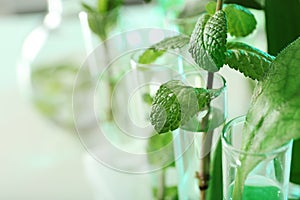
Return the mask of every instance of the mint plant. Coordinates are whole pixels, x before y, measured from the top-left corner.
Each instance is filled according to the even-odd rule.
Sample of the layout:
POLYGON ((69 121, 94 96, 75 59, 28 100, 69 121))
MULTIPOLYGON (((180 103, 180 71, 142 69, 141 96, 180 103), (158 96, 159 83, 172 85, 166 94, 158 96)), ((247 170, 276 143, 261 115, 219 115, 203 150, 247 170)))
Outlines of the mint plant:
MULTIPOLYGON (((184 40, 190 46, 189 51, 194 59, 198 66, 208 71, 209 75, 208 88, 196 88, 192 89, 180 82, 169 82, 162 85, 154 99, 152 107, 151 122, 158 133, 162 133, 174 130, 183 125, 198 112, 209 107, 209 102, 213 99, 207 91, 211 88, 210 84, 213 80, 213 73, 219 70, 225 64, 243 73, 244 75, 262 82, 260 88, 256 91, 266 91, 262 88, 267 87, 264 83, 268 83, 268 80, 273 80, 272 76, 276 76, 277 71, 272 70, 277 64, 282 62, 281 59, 287 59, 291 58, 280 56, 278 59, 258 49, 243 43, 237 42, 226 42, 227 32, 234 36, 245 36, 251 33, 255 29, 256 23, 254 16, 244 7, 232 4, 225 6, 222 10, 222 0, 217 3, 209 3, 206 8, 208 13, 201 16, 197 23, 188 43, 184 40), (198 95, 200 90, 203 95, 198 95), (193 98, 189 98, 192 94, 193 98), (191 92, 183 90, 186 89, 191 92)), ((151 51, 153 59, 161 55, 165 50, 178 47, 175 39, 167 38, 166 40, 173 42, 166 47, 164 41, 154 45, 145 52, 144 56, 151 51)), ((236 199, 241 199, 239 186, 242 187, 244 178, 243 174, 247 174, 258 161, 248 165, 248 171, 243 169, 241 173, 240 184, 235 188, 236 199)), ((250 119, 258 119, 252 109, 255 108, 254 103, 247 116, 247 120, 258 127, 266 118, 261 118, 258 122, 250 119)), ((277 118, 279 124, 286 124, 286 127, 296 126, 294 121, 293 125, 286 123, 285 119, 292 118, 292 112, 289 112, 281 118, 277 118)), ((245 147, 252 149, 250 146, 251 142, 250 138, 254 138, 254 136, 244 139, 245 147)), ((272 138, 268 132, 262 131, 261 135, 265 134, 267 137, 272 138)), ((295 135, 289 135, 283 142, 295 137, 295 135)), ((283 105, 286 99, 281 99, 276 102, 282 102, 278 105, 283 105)), ((264 106, 267 101, 261 100, 260 106, 264 106)), ((274 148, 269 141, 266 146, 274 148)), ((277 73, 290 74, 279 70, 277 73)), ((207 185, 208 187, 208 180, 202 180, 207 185)), ((279 77, 288 81, 287 77, 279 77)), ((270 112, 267 112, 265 117, 269 116, 270 112)), ((271 88, 277 88, 276 84, 271 88)), ((276 126, 277 130, 283 130, 276 126)), ((288 84, 282 81, 283 85, 288 84)), ((293 48, 297 47, 296 43, 293 48)), ((150 57, 147 62, 151 61, 150 57)), ((278 110, 274 113, 278 114, 278 110)), ((277 83, 281 82, 278 79, 277 83)), ((274 96, 274 99, 279 96, 274 96)), ((275 110, 275 107, 270 108, 275 110)), ((281 111, 286 111, 285 108, 281 111)))

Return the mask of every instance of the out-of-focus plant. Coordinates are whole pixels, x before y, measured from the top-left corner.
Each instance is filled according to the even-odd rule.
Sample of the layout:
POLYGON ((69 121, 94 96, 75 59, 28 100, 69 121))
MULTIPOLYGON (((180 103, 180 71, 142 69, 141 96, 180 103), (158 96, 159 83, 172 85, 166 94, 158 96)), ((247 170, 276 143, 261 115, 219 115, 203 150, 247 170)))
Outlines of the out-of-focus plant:
POLYGON ((119 11, 121 6, 123 2, 123 0, 98 0, 96 6, 91 6, 85 3, 82 3, 83 9, 87 12, 88 16, 88 23, 91 30, 103 41, 107 39, 108 35, 111 30, 117 23, 119 15, 119 11))
MULTIPOLYGON (((104 53, 103 58, 104 66, 108 65, 110 59, 109 50, 106 41, 108 37, 110 32, 117 24, 119 16, 120 9, 124 0, 97 0, 97 4, 94 6, 89 5, 85 3, 82 3, 82 8, 86 11, 88 19, 88 23, 89 27, 94 34, 102 41, 104 49, 104 53)), ((110 70, 108 70, 108 102, 111 102, 111 98, 113 90, 115 83, 113 76, 110 70)), ((109 108, 107 112, 107 121, 111 121, 113 117, 111 108, 109 108)))

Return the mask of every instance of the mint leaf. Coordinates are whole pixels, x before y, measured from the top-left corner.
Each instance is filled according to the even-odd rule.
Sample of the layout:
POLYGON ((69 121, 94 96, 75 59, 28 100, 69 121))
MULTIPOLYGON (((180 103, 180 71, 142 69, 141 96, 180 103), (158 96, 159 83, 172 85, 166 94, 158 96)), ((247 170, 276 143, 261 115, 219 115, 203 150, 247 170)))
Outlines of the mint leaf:
POLYGON ((300 80, 300 37, 296 41, 291 44, 278 55, 272 64, 268 73, 264 81, 261 82, 255 89, 255 95, 250 109, 247 115, 247 121, 251 124, 255 125, 259 124, 259 121, 264 120, 259 130, 255 134, 250 136, 246 141, 255 139, 255 144, 262 143, 253 149, 259 152, 262 150, 266 151, 282 145, 292 139, 300 138, 300 80))
POLYGON ((241 37, 247 36, 255 30, 257 22, 254 16, 249 10, 242 6, 235 4, 228 4, 224 9, 225 12, 227 17, 228 23, 228 31, 232 36, 241 37))
POLYGON ((207 13, 211 15, 215 14, 216 8, 216 2, 211 1, 207 3, 205 7, 207 12, 209 12, 207 13))
POLYGON ((194 88, 189 86, 183 85, 185 84, 178 80, 173 80, 168 82, 161 85, 155 96, 153 101, 152 108, 150 116, 150 120, 155 129, 159 133, 163 133, 177 129, 180 125, 186 123, 189 119, 195 115, 200 111, 205 109, 210 101, 210 100, 213 95, 208 90, 201 88, 194 88))
POLYGON ((225 59, 226 46, 227 32, 227 25, 225 13, 221 10, 215 13, 211 18, 209 14, 205 14, 200 17, 191 36, 190 45, 189 51, 197 64, 202 68, 210 72, 215 72, 219 70, 223 66, 225 59))
MULTIPOLYGON (((247 36, 255 30, 257 22, 253 14, 246 8, 240 5, 234 4, 227 4, 229 5, 225 5, 224 9, 223 9, 226 14, 228 26, 228 31, 232 36, 241 37, 247 36)), ((206 6, 206 9, 209 14, 212 15, 215 13, 216 7, 216 2, 208 2, 206 6)))
POLYGON ((144 64, 148 64, 152 63, 159 57, 164 54, 165 51, 170 49, 174 49, 181 48, 187 44, 188 44, 190 39, 188 36, 184 35, 178 35, 176 36, 170 37, 163 40, 153 45, 144 52, 139 58, 139 63, 144 64))
MULTIPOLYGON (((268 72, 264 80, 259 83, 254 92, 254 96, 249 110, 247 114, 247 123, 244 129, 242 150, 247 152, 258 153, 269 151, 285 144, 292 139, 300 138, 300 80, 300 37, 281 52, 272 63, 268 72)), ((238 170, 234 192, 237 198, 241 197, 242 186, 248 174, 261 160, 245 157, 241 158, 241 166, 238 170)))
POLYGON ((182 35, 172 36, 174 37, 169 37, 156 44, 155 43, 152 47, 156 49, 160 49, 164 50, 173 49, 181 48, 187 44, 189 43, 190 38, 188 36, 184 35, 180 34, 182 35))
POLYGON ((255 80, 262 80, 269 69, 272 61, 276 58, 258 49, 243 43, 237 42, 230 42, 228 43, 227 44, 227 49, 226 59, 225 63, 229 65, 230 67, 235 69, 243 73, 244 75, 249 77, 255 80))
POLYGON ((153 101, 153 100, 152 96, 148 93, 144 93, 142 96, 143 102, 144 102, 149 105, 151 105, 153 101))
POLYGON ((156 59, 165 53, 165 51, 163 50, 157 50, 154 48, 150 48, 146 50, 145 50, 143 54, 139 56, 138 62, 141 64, 149 64, 153 63, 156 59))

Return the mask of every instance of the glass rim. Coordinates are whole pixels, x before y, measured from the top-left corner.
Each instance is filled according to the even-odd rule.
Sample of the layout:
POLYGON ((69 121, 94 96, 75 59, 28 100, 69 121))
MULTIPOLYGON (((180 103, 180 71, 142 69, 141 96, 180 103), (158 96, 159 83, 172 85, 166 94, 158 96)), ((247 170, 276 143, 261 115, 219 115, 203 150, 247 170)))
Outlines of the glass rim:
MULTIPOLYGON (((140 55, 140 54, 146 50, 148 49, 146 48, 144 49, 140 49, 133 51, 130 57, 130 63, 132 64, 131 67, 134 68, 145 68, 143 69, 152 68, 158 69, 163 68, 169 67, 173 66, 169 63, 155 63, 155 62, 147 64, 139 63, 136 56, 140 55), (133 66, 135 67, 132 67, 133 66)), ((179 55, 174 52, 170 51, 165 52, 173 55, 177 56, 179 55)))
MULTIPOLYGON (((218 87, 214 87, 210 89, 206 89, 211 91, 215 90, 219 90, 220 92, 224 91, 227 87, 227 82, 225 78, 220 73, 216 72, 212 74, 214 74, 214 80, 215 82, 215 77, 218 77, 221 82, 222 82, 222 86, 218 87)), ((199 74, 201 74, 201 77, 204 77, 208 75, 208 72, 202 69, 196 69, 192 71, 187 71, 182 73, 178 73, 178 79, 180 76, 185 75, 199 74)), ((205 80, 205 84, 207 84, 206 81, 208 80, 205 80)), ((175 77, 173 78, 175 79, 177 78, 177 76, 175 77)))
MULTIPOLYGON (((138 62, 136 56, 147 49, 147 48, 143 49, 138 49, 132 52, 131 56, 130 57, 131 68, 134 69, 140 68, 143 69, 161 69, 168 68, 172 69, 172 64, 168 63, 155 63, 155 62, 148 64, 143 64, 138 62)), ((181 78, 182 75, 201 74, 202 77, 208 76, 208 72, 201 68, 195 66, 193 70, 181 72, 178 72, 178 75, 174 76, 172 80, 176 80, 177 78, 181 78)), ((212 91, 216 91, 223 92, 227 87, 227 82, 224 76, 217 72, 214 72, 214 79, 213 79, 215 82, 215 77, 217 77, 221 80, 222 84, 220 87, 213 87, 212 89, 208 89, 206 90, 212 91)), ((179 56, 182 54, 172 51, 169 50, 164 53, 168 53, 174 56, 179 56)), ((205 79, 205 84, 207 84, 207 82, 205 79)), ((188 61, 187 62, 191 64, 193 64, 188 61)), ((172 70, 176 71, 175 69, 172 70)), ((185 60, 185 58, 182 59, 185 60)))
POLYGON ((222 145, 236 153, 246 155, 260 157, 265 157, 269 156, 276 155, 285 151, 288 149, 293 140, 290 141, 284 144, 283 145, 272 150, 270 150, 258 153, 244 151, 237 148, 232 145, 231 142, 229 142, 226 136, 230 128, 240 123, 245 123, 246 117, 246 115, 241 115, 243 116, 239 116, 232 119, 223 126, 221 137, 222 141, 222 145))
MULTIPOLYGON (((130 60, 132 70, 133 69, 141 68, 142 69, 149 69, 153 68, 157 70, 157 69, 161 69, 170 68, 171 70, 172 64, 168 63, 157 63, 143 64, 138 62, 136 57, 135 56, 139 55, 139 53, 147 49, 141 49, 134 51, 130 56, 130 60)), ((174 79, 171 80, 176 80, 176 78, 181 78, 182 75, 184 75, 201 74, 202 77, 204 77, 208 75, 208 72, 196 66, 194 66, 194 70, 183 72, 178 72, 178 75, 172 78, 174 79)), ((227 89, 227 82, 224 76, 217 72, 213 72, 215 78, 217 76, 222 83, 223 84, 219 87, 214 87, 211 89, 206 89, 210 91, 218 90, 221 92, 227 89)), ((182 54, 171 51, 168 51, 166 52, 175 56, 179 56, 182 54)), ((208 80, 205 80, 205 84, 207 84, 206 81, 208 80)), ((216 81, 216 80, 214 77, 214 81, 216 81)), ((172 70, 176 71, 175 69, 172 70)))

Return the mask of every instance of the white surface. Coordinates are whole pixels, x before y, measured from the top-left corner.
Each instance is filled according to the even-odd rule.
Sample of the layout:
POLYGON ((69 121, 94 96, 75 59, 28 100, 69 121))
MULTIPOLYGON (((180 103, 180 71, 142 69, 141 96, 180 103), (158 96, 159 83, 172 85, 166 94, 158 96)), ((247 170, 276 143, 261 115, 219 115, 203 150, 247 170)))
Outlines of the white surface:
POLYGON ((16 74, 16 64, 20 51, 23 40, 30 31, 41 22, 41 16, 37 15, 29 16, 12 16, 5 18, 0 18, 1 33, 0 38, 0 44, 1 66, 0 70, 1 76, 0 92, 1 96, 0 113, 0 158, 1 162, 0 169, 0 199, 19 200, 33 200, 37 199, 54 200, 69 200, 93 199, 93 192, 86 176, 83 161, 83 157, 86 153, 79 141, 75 135, 64 131, 45 120, 32 108, 30 103, 21 95, 17 85, 16 74))

